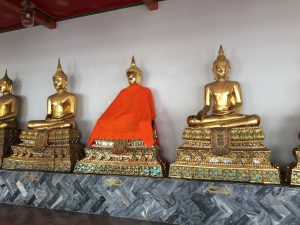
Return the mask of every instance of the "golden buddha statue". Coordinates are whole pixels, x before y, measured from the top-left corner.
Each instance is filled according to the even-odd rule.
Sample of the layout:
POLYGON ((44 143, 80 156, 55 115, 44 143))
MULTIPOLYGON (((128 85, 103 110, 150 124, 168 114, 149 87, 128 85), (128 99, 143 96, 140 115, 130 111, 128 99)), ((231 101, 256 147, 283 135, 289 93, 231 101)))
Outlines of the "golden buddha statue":
POLYGON ((244 115, 239 113, 243 102, 240 85, 238 82, 228 80, 230 69, 230 62, 225 56, 222 46, 220 46, 219 54, 213 65, 213 71, 216 81, 205 86, 205 105, 196 116, 190 116, 186 119, 188 124, 183 133, 184 144, 177 148, 177 160, 170 167, 170 177, 179 178, 222 180, 262 183, 280 183, 279 168, 272 165, 269 161, 270 150, 263 145, 264 135, 262 128, 258 127, 260 123, 260 118, 256 115, 244 115), (207 114, 212 108, 212 116, 207 114))
POLYGON ((3 168, 10 169, 26 169, 52 171, 68 172, 72 171, 77 161, 83 157, 83 147, 80 143, 80 133, 76 126, 74 119, 76 112, 76 107, 77 100, 76 95, 67 92, 67 76, 62 69, 60 60, 58 60, 57 70, 53 77, 54 86, 57 92, 49 97, 47 101, 47 115, 45 120, 40 120, 30 121, 27 125, 28 129, 22 132, 20 136, 22 143, 12 147, 13 155, 3 160, 3 168))
POLYGON ((17 97, 12 94, 13 84, 12 80, 8 77, 7 73, 7 69, 6 72, 4 76, 0 81, 0 91, 3 95, 0 98, 0 129, 3 128, 16 128, 17 126, 17 116, 19 108, 19 101, 17 97))
POLYGON ((0 91, 3 95, 0 98, 0 159, 1 167, 3 157, 8 157, 11 153, 11 146, 15 144, 19 143, 19 137, 20 131, 17 126, 17 117, 19 109, 19 98, 12 94, 13 88, 13 84, 12 80, 8 76, 7 69, 4 76, 0 81, 0 91))
POLYGON ((137 67, 133 56, 130 68, 129 68, 126 73, 129 86, 123 89, 107 109, 101 116, 96 123, 90 137, 88 145, 85 149, 86 157, 75 165, 75 172, 82 173, 115 174, 128 175, 161 177, 166 174, 166 165, 162 158, 157 136, 155 124, 155 111, 151 92, 148 88, 141 86, 142 75, 141 70, 137 67))
POLYGON ((47 115, 45 120, 29 121, 27 125, 28 129, 33 129, 46 130, 58 128, 75 128, 74 118, 76 114, 76 108, 77 100, 76 95, 71 93, 67 92, 67 76, 62 69, 61 64, 59 60, 56 72, 53 77, 53 83, 55 88, 57 92, 49 97, 47 101, 47 115))
POLYGON ((222 46, 220 46, 218 58, 213 62, 213 72, 215 76, 216 81, 206 85, 205 88, 205 106, 198 112, 197 116, 189 116, 187 120, 189 126, 194 127, 214 128, 221 127, 237 127, 258 126, 260 122, 260 117, 256 115, 246 116, 248 115, 239 114, 242 104, 242 97, 240 85, 238 82, 228 80, 230 71, 230 63, 226 58, 222 46), (212 115, 207 115, 207 114, 212 107, 212 115))

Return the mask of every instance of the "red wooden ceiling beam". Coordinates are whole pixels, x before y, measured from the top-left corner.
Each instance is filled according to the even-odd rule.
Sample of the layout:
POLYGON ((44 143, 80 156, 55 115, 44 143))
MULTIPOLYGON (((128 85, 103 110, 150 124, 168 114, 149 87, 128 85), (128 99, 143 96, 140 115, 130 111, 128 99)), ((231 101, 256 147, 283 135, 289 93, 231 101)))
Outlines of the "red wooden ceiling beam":
POLYGON ((158 8, 158 0, 143 0, 144 4, 148 7, 148 9, 152 11, 153 10, 157 10, 158 8))
MULTIPOLYGON (((35 20, 36 22, 49 28, 50 29, 55 29, 56 27, 56 21, 52 18, 46 14, 42 13, 43 12, 38 11, 38 7, 36 11, 35 9, 35 20)), ((20 13, 21 13, 22 8, 21 5, 21 1, 17 0, 0 0, 0 4, 9 9, 15 12, 20 13)))

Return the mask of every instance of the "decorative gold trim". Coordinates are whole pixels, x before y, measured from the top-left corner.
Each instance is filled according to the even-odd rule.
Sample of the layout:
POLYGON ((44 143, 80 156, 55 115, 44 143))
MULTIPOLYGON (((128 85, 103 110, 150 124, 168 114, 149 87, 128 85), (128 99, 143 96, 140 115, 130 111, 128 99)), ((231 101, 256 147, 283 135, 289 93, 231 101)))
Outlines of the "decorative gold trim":
POLYGON ((276 184, 280 183, 280 172, 278 167, 271 164, 269 161, 270 150, 263 145, 264 135, 262 128, 258 127, 245 127, 220 129, 198 128, 186 127, 183 133, 183 138, 184 142, 181 146, 177 148, 177 160, 170 165, 170 177, 179 178, 196 179, 219 180, 263 183, 272 183, 276 184))
POLYGON ((166 173, 167 170, 166 165, 161 156, 160 148, 154 145, 149 147, 146 146, 142 140, 119 140, 97 139, 92 146, 85 148, 85 158, 77 163, 74 171, 78 173, 86 173, 109 174, 129 175, 138 176, 144 176, 163 177, 166 173))
POLYGON ((47 171, 68 172, 72 171, 77 161, 83 158, 83 145, 79 142, 80 138, 80 132, 76 128, 72 129, 54 129, 47 133, 44 141, 44 132, 42 131, 30 129, 22 132, 20 136, 22 137, 22 143, 12 146, 12 156, 3 159, 3 163, 2 168, 6 169, 27 170, 40 170, 47 171), (42 141, 42 143, 38 142, 42 141))

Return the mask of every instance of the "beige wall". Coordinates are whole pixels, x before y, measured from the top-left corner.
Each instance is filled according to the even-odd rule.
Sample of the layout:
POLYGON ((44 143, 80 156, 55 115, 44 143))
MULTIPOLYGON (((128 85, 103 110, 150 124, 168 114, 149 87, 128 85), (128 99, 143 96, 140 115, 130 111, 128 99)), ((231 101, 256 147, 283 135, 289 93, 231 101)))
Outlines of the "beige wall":
POLYGON ((300 128, 300 31, 299 27, 300 15, 298 11, 300 4, 299 0, 253 0, 249 1, 231 0, 168 0, 160 3, 160 10, 150 13, 145 6, 141 6, 60 22, 57 29, 51 30, 41 26, 0 34, 0 70, 2 74, 7 67, 11 76, 15 81, 15 94, 22 96, 23 102, 21 120, 23 129, 27 120, 44 119, 46 112, 46 99, 54 90, 51 78, 56 69, 57 57, 61 57, 64 70, 69 76, 69 90, 79 95, 78 123, 83 135, 82 141, 86 143, 94 123, 122 88, 126 87, 125 71, 129 66, 131 55, 135 54, 137 63, 144 72, 143 85, 151 88, 154 96, 160 140, 166 157, 170 162, 176 158, 175 147, 181 144, 181 136, 188 115, 195 113, 203 106, 203 86, 213 80, 211 69, 212 63, 216 56, 219 44, 223 44, 227 56, 231 61, 232 70, 231 79, 241 82, 245 104, 241 112, 247 114, 260 114, 266 135, 265 144, 273 150, 272 161, 281 165, 286 165, 293 160, 290 150, 298 144, 297 134, 300 128))

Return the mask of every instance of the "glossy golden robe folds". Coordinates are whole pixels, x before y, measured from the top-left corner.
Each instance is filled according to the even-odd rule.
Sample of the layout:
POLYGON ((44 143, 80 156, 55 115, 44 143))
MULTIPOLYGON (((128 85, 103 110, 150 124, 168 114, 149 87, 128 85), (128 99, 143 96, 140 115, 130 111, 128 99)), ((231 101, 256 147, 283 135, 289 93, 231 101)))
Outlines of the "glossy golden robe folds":
POLYGON ((280 180, 278 167, 274 167, 269 161, 270 150, 263 145, 264 135, 262 128, 258 127, 260 120, 259 116, 255 115, 244 115, 239 113, 243 102, 240 85, 238 82, 228 80, 230 69, 230 64, 224 54, 222 46, 220 45, 219 54, 213 65, 213 70, 216 81, 205 86, 205 105, 197 114, 187 118, 187 122, 189 126, 185 128, 183 135, 184 142, 177 150, 178 159, 170 166, 170 177, 181 178, 219 180, 265 183, 279 183, 280 180), (209 110, 212 110, 212 114, 208 115, 209 110))
POLYGON ((76 128, 75 119, 77 104, 77 100, 76 95, 67 92, 67 75, 64 73, 59 60, 57 70, 53 77, 53 82, 57 92, 49 97, 47 103, 47 115, 45 120, 40 120, 30 121, 27 125, 28 129, 22 132, 20 136, 22 143, 12 147, 13 152, 13 156, 12 156, 3 160, 3 168, 10 169, 25 169, 50 171, 71 172, 74 167, 76 162, 83 157, 83 147, 79 141, 80 139, 80 132, 76 128))

